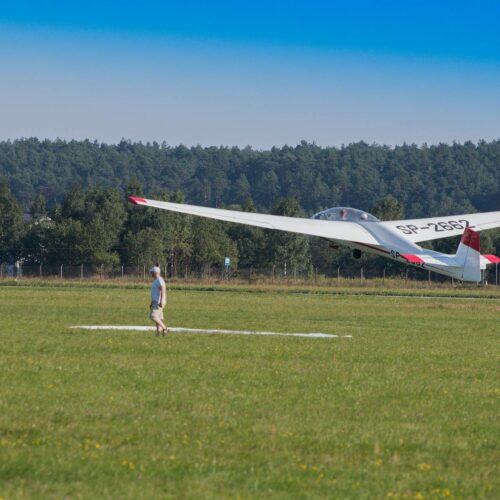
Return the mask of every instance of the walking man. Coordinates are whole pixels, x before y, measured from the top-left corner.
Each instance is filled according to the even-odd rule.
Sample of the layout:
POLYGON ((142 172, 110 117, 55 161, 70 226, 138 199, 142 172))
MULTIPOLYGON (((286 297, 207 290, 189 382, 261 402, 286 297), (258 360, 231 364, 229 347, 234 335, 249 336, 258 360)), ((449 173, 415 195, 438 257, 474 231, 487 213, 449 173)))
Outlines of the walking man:
POLYGON ((150 319, 156 324, 156 336, 160 336, 161 333, 164 337, 168 333, 168 329, 163 322, 164 317, 163 310, 166 304, 166 287, 164 279, 160 276, 161 272, 159 266, 155 266, 150 269, 151 276, 153 280, 151 287, 150 319))

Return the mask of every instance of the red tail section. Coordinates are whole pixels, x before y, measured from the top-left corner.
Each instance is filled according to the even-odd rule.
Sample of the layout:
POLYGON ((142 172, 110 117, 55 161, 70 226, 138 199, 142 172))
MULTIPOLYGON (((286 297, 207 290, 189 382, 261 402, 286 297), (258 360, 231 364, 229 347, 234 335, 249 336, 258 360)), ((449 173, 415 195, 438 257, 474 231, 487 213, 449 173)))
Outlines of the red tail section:
POLYGON ((455 257, 461 268, 459 279, 466 281, 479 282, 481 281, 481 269, 480 238, 480 234, 470 228, 466 228, 463 234, 455 257))
POLYGON ((480 234, 477 232, 469 228, 466 228, 463 234, 461 239, 461 243, 469 247, 478 252, 480 252, 480 234))

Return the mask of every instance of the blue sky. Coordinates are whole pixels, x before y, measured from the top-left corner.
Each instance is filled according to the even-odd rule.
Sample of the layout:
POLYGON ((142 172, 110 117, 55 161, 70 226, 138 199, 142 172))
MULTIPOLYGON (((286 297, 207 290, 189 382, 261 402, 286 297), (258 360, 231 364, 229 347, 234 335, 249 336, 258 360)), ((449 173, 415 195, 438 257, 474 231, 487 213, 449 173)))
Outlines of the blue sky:
POLYGON ((170 144, 234 145, 267 148, 273 145, 294 144, 303 139, 325 145, 338 145, 360 140, 390 144, 406 142, 430 143, 500 138, 500 2, 425 1, 260 1, 100 1, 15 1, 2 6, 0 13, 0 139, 31 136, 88 139, 116 142, 121 139, 166 141, 170 144))

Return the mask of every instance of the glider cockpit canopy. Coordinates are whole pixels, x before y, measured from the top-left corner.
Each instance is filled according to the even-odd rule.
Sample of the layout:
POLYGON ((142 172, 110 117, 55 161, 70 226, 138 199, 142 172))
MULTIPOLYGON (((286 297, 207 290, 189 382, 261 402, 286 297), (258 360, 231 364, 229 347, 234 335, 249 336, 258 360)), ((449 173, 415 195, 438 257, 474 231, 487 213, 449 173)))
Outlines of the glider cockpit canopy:
POLYGON ((364 211, 358 209, 347 207, 334 207, 315 214, 310 218, 320 220, 339 221, 362 222, 378 222, 379 220, 374 216, 364 211))

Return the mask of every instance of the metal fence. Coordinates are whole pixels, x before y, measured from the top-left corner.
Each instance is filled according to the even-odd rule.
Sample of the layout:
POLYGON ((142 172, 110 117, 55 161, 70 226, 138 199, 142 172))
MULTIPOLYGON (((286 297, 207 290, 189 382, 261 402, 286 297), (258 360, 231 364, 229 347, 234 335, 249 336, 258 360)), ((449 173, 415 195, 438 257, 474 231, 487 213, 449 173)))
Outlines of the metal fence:
MULTIPOLYGON (((395 279, 407 282, 417 282, 452 283, 453 279, 422 269, 401 266, 397 267, 389 266, 382 269, 376 269, 368 267, 339 267, 328 269, 313 268, 306 270, 293 269, 275 266, 271 268, 259 269, 254 268, 236 269, 221 267, 214 267, 203 269, 192 269, 186 266, 181 272, 177 272, 173 275, 169 266, 162 266, 162 274, 172 280, 182 282, 208 282, 285 283, 326 284, 344 280, 355 280, 359 281, 395 279)), ((149 280, 149 266, 130 267, 122 265, 114 267, 79 265, 22 265, 0 264, 0 279, 36 279, 81 280, 95 281, 104 280, 112 280, 136 282, 145 282, 149 280)), ((491 266, 483 272, 482 284, 498 286, 498 264, 495 268, 491 266)))

